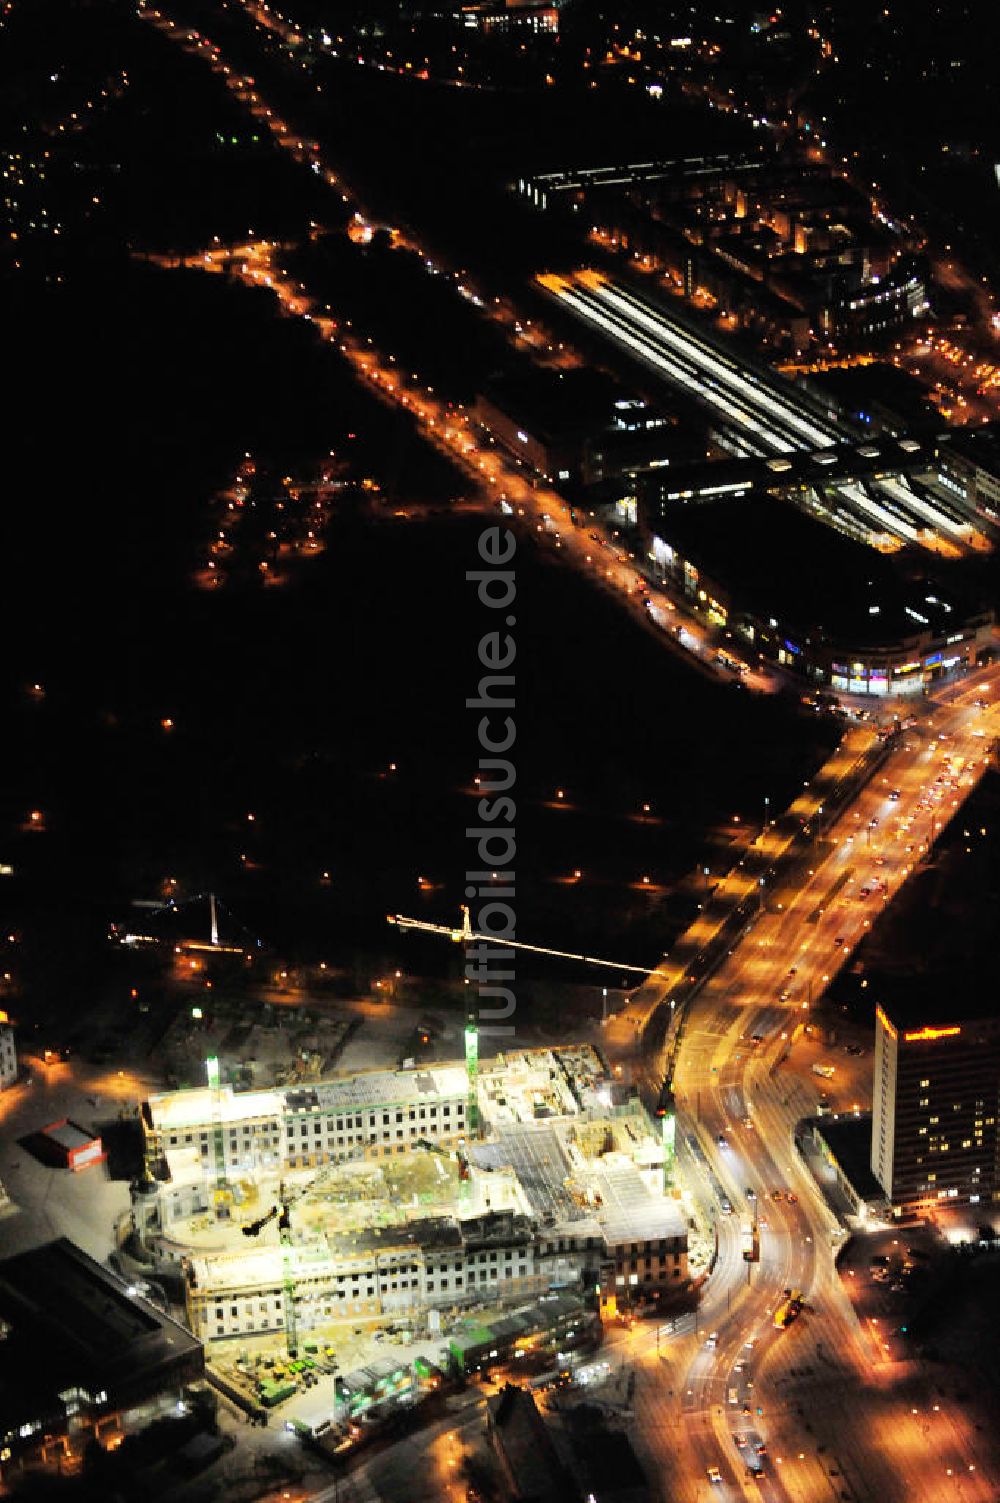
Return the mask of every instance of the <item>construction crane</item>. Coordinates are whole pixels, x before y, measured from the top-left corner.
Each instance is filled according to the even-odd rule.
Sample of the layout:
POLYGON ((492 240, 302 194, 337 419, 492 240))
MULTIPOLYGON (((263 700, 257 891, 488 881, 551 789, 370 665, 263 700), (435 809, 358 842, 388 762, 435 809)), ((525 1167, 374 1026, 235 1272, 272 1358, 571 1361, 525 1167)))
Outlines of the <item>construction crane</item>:
POLYGON ((298 1351, 297 1332, 297 1320, 295 1310, 296 1287, 292 1266, 290 1203, 283 1182, 279 1187, 279 1202, 275 1204, 262 1216, 242 1226, 243 1236, 256 1238, 270 1222, 277 1218, 281 1248, 284 1299, 284 1317, 287 1350, 290 1358, 295 1359, 298 1351))
POLYGON ((595 956, 510 939, 492 934, 472 930, 468 906, 462 905, 463 924, 458 928, 400 915, 387 915, 387 922, 403 930, 412 930, 448 938, 455 943, 466 943, 477 941, 492 944, 502 949, 517 949, 641 975, 647 977, 659 976, 665 979, 675 979, 675 972, 643 965, 618 962, 595 956))
POLYGON ((225 1157, 225 1134, 223 1120, 223 1105, 220 1062, 218 1057, 213 1055, 206 1059, 206 1071, 211 1100, 214 1184, 214 1205, 217 1218, 228 1217, 228 1178, 225 1157))
POLYGON ((287 1202, 283 1201, 278 1222, 282 1254, 282 1264, 284 1299, 284 1315, 287 1353, 294 1361, 298 1353, 297 1330, 297 1320, 295 1310, 296 1286, 292 1269, 292 1258, 290 1212, 287 1202))
MULTIPOLYGON (((303 1185, 297 1187, 297 1193, 293 1196, 291 1187, 287 1188, 283 1180, 279 1182, 279 1199, 261 1216, 243 1225, 242 1234, 249 1238, 259 1236, 265 1227, 277 1218, 282 1260, 282 1279, 284 1294, 284 1319, 288 1354, 293 1360, 298 1356, 297 1319, 295 1310, 296 1286, 293 1269, 291 1234, 291 1207, 293 1200, 301 1198, 312 1186, 329 1172, 329 1166, 324 1166, 303 1185)), ((468 1176, 468 1163, 462 1176, 460 1159, 460 1178, 468 1176)))
POLYGON ((148 912, 150 921, 146 926, 146 932, 134 929, 126 924, 113 923, 110 927, 110 937, 124 947, 134 949, 171 944, 180 954, 203 953, 210 955, 250 956, 265 949, 264 941, 254 935, 232 915, 213 892, 203 892, 179 901, 171 897, 162 903, 136 900, 134 906, 148 912), (182 917, 207 902, 208 938, 177 937, 164 927, 163 920, 181 921, 182 917), (220 914, 224 914, 230 921, 227 927, 230 937, 223 938, 220 932, 220 914))
MULTIPOLYGON (((647 979, 658 977, 671 982, 677 981, 677 968, 669 969, 614 961, 584 953, 573 952, 472 930, 469 907, 463 904, 461 908, 462 922, 460 928, 401 915, 387 915, 387 922, 403 931, 411 930, 449 939, 454 943, 484 942, 500 949, 516 949, 640 975, 647 979)), ((470 1009, 465 1031, 465 1047, 469 1102, 467 1116, 470 1133, 475 1134, 478 1121, 478 1019, 473 1005, 470 1009)), ((672 1140, 674 1113, 671 1087, 675 1057, 672 1053, 668 1065, 667 1074, 658 1092, 657 1115, 663 1120, 665 1137, 669 1134, 672 1140)))
POLYGON ((266 1225, 279 1216, 282 1208, 275 1203, 262 1217, 242 1225, 242 1234, 247 1237, 257 1237, 266 1225))

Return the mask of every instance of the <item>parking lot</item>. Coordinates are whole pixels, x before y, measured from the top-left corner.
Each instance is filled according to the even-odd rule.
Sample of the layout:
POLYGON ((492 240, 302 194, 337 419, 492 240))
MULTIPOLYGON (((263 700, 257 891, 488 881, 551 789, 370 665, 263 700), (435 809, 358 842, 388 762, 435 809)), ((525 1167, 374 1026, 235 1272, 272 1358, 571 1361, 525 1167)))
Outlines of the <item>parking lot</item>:
POLYGON ((130 1209, 128 1178, 111 1179, 106 1161, 96 1163, 76 1172, 42 1163, 22 1142, 49 1124, 67 1118, 99 1134, 111 1127, 122 1127, 122 1115, 132 1116, 152 1083, 131 1071, 105 1070, 78 1060, 46 1064, 30 1058, 23 1062, 27 1077, 0 1096, 0 1175, 13 1207, 4 1217, 3 1246, 9 1256, 62 1235, 71 1239, 97 1260, 104 1263, 115 1245, 115 1225, 130 1209))
POLYGON ((847 1245, 839 1263, 841 1279, 859 1318, 883 1360, 904 1360, 913 1354, 905 1340, 908 1317, 921 1302, 925 1285, 947 1251, 932 1231, 923 1224, 857 1236, 847 1245))

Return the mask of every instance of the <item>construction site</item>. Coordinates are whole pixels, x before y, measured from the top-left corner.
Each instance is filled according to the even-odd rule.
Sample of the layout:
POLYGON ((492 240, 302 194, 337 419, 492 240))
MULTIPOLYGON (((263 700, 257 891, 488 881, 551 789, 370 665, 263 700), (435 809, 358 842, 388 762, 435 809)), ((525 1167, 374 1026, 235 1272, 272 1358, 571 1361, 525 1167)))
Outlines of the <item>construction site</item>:
POLYGON ((672 1145, 633 1092, 623 1088, 590 1044, 512 1051, 480 1067, 477 1057, 422 1069, 376 1070, 264 1090, 236 1092, 209 1058, 206 1086, 152 1097, 143 1106, 148 1172, 133 1187, 128 1253, 140 1266, 182 1282, 189 1327, 204 1342, 209 1369, 233 1401, 261 1420, 272 1411, 313 1431, 336 1413, 342 1375, 386 1364, 388 1346, 399 1346, 400 1393, 420 1387, 417 1361, 431 1373, 450 1370, 450 1334, 505 1309, 535 1307, 556 1289, 588 1305, 595 1318, 682 1289, 688 1284, 688 1211, 673 1177, 672 1145))

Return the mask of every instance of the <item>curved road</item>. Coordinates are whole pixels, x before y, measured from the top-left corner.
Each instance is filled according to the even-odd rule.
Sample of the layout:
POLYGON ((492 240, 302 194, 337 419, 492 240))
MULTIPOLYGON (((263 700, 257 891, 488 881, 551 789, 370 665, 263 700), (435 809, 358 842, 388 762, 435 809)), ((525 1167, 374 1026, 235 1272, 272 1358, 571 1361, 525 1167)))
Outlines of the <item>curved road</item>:
POLYGON ((871 924, 878 906, 898 890, 936 833, 977 783, 1000 722, 993 700, 998 673, 988 669, 951 688, 828 831, 835 850, 779 912, 764 913, 691 1007, 675 1074, 678 1144, 693 1168, 691 1187, 716 1220, 720 1255, 701 1299, 696 1331, 668 1338, 658 1357, 648 1333, 632 1346, 638 1374, 635 1409, 641 1448, 652 1454, 671 1500, 788 1499, 792 1503, 847 1499, 854 1503, 992 1503, 1000 1492, 1000 1467, 960 1406, 932 1389, 921 1365, 897 1360, 857 1319, 834 1268, 840 1229, 793 1146, 794 1123, 815 1110, 819 1080, 796 1062, 797 1032, 829 980, 871 924), (751 1480, 733 1436, 751 1429, 767 1441, 764 1478, 751 1480), (775 1330, 772 1316, 785 1288, 803 1289, 806 1309, 786 1331, 775 1330), (761 1260, 746 1273, 741 1230, 758 1211, 761 1260), (715 1180, 733 1205, 732 1216, 721 1215, 715 1180), (709 1468, 719 1468, 721 1482, 709 1481, 709 1468))

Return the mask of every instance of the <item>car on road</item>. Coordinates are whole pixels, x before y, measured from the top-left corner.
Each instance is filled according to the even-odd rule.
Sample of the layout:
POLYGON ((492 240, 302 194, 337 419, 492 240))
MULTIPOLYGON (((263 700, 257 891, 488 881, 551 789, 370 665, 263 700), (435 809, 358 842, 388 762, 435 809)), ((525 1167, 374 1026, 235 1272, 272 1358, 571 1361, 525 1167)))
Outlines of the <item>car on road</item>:
POLYGON ((718 1467, 712 1466, 707 1469, 707 1476, 710 1483, 717 1484, 721 1484, 722 1480, 722 1475, 718 1467))
POLYGON ((723 1215, 728 1216, 733 1215, 733 1208, 731 1202, 724 1196, 720 1202, 720 1208, 723 1215))
POLYGON ((891 801, 898 801, 901 796, 901 791, 898 789, 893 789, 889 792, 888 797, 891 801))
POLYGON ((717 1142, 718 1146, 723 1148, 728 1146, 728 1141, 724 1133, 720 1133, 717 1137, 717 1142))
POLYGON ((772 1191, 771 1197, 773 1201, 780 1202, 784 1198, 783 1191, 779 1188, 777 1188, 772 1191))
POLYGON ((844 946, 845 942, 845 938, 842 936, 837 936, 834 941, 835 947, 839 948, 844 946))
POLYGON ((746 1198, 751 1201, 753 1201, 757 1198, 755 1190, 751 1187, 746 1187, 746 1198))
POLYGON ((705 1344, 706 1348, 713 1350, 717 1348, 718 1332, 712 1332, 706 1339, 705 1344))
POLYGON ((748 1472, 755 1477, 759 1478, 764 1475, 764 1458, 766 1454, 766 1444, 760 1435, 754 1430, 748 1430, 744 1435, 734 1437, 739 1448, 748 1472))
POLYGON ((797 1197, 792 1191, 787 1191, 785 1194, 786 1201, 791 1204, 797 1204, 797 1197))

